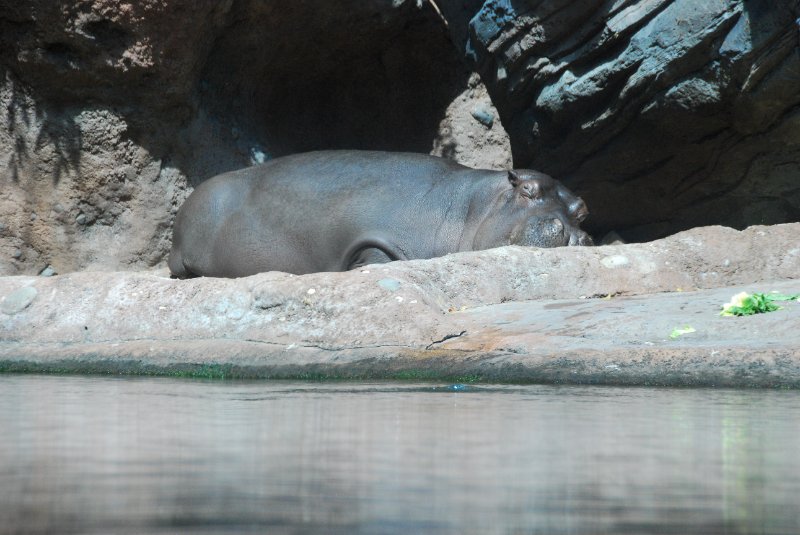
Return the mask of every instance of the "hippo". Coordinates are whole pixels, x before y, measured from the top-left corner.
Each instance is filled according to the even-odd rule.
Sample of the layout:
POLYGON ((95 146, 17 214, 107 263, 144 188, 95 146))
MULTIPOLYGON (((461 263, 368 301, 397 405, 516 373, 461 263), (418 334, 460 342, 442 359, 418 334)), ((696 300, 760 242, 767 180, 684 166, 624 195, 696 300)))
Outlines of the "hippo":
POLYGON ((195 276, 241 277, 271 270, 299 274, 328 271, 345 271, 372 263, 439 257, 450 253, 488 249, 511 244, 540 247, 593 244, 591 238, 578 227, 589 213, 584 202, 556 180, 543 173, 525 169, 502 171, 472 169, 439 157, 409 153, 337 150, 304 153, 272 159, 264 164, 218 175, 198 185, 177 213, 168 264, 173 277, 184 278, 195 276))

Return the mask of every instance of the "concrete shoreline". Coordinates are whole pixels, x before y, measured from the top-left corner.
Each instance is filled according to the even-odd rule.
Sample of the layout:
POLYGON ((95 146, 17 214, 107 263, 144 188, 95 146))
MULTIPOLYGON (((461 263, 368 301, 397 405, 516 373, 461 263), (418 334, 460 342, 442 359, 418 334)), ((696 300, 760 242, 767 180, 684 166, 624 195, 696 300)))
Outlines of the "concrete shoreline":
POLYGON ((0 277, 0 372, 125 374, 268 379, 371 380, 789 388, 800 388, 800 302, 784 302, 780 311, 741 318, 719 317, 720 305, 740 291, 800 293, 800 223, 735 231, 719 227, 696 229, 648 244, 539 250, 510 247, 427 260, 372 266, 356 272, 297 276, 271 272, 241 279, 170 280, 163 272, 76 273, 54 277, 0 277), (691 325, 694 332, 670 339, 671 330, 691 325))

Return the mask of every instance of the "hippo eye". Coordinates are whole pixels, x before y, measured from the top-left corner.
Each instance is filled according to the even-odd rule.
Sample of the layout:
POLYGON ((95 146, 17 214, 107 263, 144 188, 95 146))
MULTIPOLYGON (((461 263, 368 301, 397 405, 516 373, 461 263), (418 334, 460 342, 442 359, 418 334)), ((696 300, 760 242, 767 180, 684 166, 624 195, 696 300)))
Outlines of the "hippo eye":
POLYGON ((537 199, 541 198, 541 188, 538 183, 527 182, 522 185, 521 190, 521 195, 528 198, 533 199, 537 199))

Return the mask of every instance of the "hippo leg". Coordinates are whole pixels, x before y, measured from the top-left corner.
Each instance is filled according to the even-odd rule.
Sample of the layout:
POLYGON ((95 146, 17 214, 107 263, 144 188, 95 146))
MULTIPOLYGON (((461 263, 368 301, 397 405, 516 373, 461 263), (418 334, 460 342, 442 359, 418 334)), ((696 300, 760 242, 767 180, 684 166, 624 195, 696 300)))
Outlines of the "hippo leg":
POLYGON ((345 254, 342 264, 342 270, 349 270, 361 267, 365 265, 391 262, 397 260, 407 260, 408 256, 397 246, 382 238, 367 238, 365 239, 357 240, 348 250, 345 254))
POLYGON ((348 270, 359 268, 365 265, 373 264, 386 263, 394 260, 383 251, 375 248, 370 248, 361 250, 345 269, 348 270))

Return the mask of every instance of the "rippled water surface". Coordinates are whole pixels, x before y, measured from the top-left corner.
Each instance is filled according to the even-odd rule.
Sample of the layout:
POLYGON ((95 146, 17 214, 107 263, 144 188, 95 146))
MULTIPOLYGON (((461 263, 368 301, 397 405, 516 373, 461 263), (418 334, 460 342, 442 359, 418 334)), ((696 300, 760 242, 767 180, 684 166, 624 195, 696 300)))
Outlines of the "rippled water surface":
POLYGON ((534 386, 458 387, 443 385, 239 382, 0 375, 0 533, 538 533, 800 534, 800 396, 799 392, 534 386))

